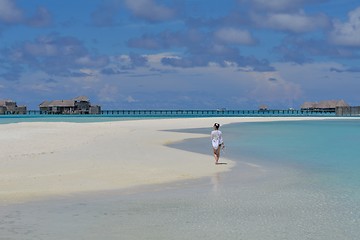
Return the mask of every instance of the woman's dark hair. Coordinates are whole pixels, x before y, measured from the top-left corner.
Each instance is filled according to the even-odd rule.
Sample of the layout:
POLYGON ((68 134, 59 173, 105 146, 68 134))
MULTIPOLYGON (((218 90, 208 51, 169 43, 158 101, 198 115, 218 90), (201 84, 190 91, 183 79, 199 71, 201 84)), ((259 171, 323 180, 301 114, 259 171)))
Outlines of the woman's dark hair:
POLYGON ((219 129, 220 125, 219 123, 215 123, 214 126, 216 129, 219 129))

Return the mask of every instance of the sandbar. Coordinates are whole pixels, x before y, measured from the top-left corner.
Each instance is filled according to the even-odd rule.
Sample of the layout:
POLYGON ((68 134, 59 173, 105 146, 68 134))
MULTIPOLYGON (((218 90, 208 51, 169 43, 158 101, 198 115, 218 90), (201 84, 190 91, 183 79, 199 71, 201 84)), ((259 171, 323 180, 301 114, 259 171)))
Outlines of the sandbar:
POLYGON ((215 165, 211 150, 210 139, 208 155, 171 148, 167 145, 192 138, 209 137, 208 135, 167 130, 175 130, 208 127, 210 132, 214 123, 227 124, 240 122, 306 120, 315 118, 293 117, 286 118, 266 117, 255 118, 245 117, 230 117, 226 118, 193 118, 129 120, 107 122, 85 123, 53 122, 25 122, 0 125, 0 142, 0 202, 5 204, 21 202, 53 196, 69 196, 73 194, 121 189, 144 185, 166 183, 211 176, 216 173, 228 171, 235 165, 234 161, 225 158, 226 165, 215 165))

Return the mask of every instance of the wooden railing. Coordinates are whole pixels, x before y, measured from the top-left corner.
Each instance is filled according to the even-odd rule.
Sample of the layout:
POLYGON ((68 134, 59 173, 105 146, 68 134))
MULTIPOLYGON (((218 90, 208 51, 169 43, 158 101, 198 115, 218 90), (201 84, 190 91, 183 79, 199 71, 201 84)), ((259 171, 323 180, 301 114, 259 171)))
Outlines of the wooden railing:
MULTIPOLYGON (((210 117, 215 116, 224 117, 228 117, 261 116, 335 116, 335 112, 331 111, 321 111, 299 110, 102 110, 100 114, 92 115, 80 115, 83 116, 103 116, 132 117, 210 117)), ((36 110, 29 110, 25 115, 55 115, 53 114, 36 110)))

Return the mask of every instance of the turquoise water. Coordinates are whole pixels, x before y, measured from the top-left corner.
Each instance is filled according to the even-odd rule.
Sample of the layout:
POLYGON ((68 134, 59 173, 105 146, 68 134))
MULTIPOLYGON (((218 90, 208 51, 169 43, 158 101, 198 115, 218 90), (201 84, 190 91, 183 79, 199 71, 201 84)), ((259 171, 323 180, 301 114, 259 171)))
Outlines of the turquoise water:
POLYGON ((224 132, 226 132, 229 145, 233 151, 233 157, 240 155, 257 159, 262 163, 269 164, 274 163, 279 164, 292 165, 305 171, 315 174, 323 180, 322 184, 340 189, 345 188, 360 192, 360 158, 359 154, 360 136, 360 120, 325 120, 323 121, 311 121, 277 122, 249 123, 235 124, 224 127, 224 132))
MULTIPOLYGON (((213 207, 217 217, 225 220, 230 228, 239 228, 238 233, 246 239, 347 239, 356 240, 360 235, 360 159, 359 152, 360 120, 346 120, 297 121, 242 123, 226 125, 221 128, 227 149, 222 153, 223 161, 229 158, 239 163, 231 172, 223 175, 217 192, 221 192, 221 203, 225 202, 229 207, 213 207), (249 179, 241 177, 245 175, 243 162, 254 164, 264 170, 255 178, 249 179), (229 215, 223 215, 217 211, 227 211, 229 215)), ((189 149, 206 154, 207 147, 210 143, 209 138, 186 141, 177 147, 184 149, 189 149)), ((211 128, 188 131, 210 134, 211 128)), ((225 234, 218 237, 222 239, 236 239, 234 235, 227 236, 225 234)), ((213 199, 209 196, 205 201, 213 199)))
POLYGON ((68 115, 64 116, 58 115, 45 115, 47 116, 36 115, 30 116, 32 115, 6 115, 4 116, 0 116, 0 124, 6 124, 24 122, 66 122, 81 123, 96 122, 100 122, 119 121, 124 120, 141 119, 140 117, 136 118, 132 117, 120 117, 112 115, 107 116, 91 115, 83 116, 85 115, 68 115))

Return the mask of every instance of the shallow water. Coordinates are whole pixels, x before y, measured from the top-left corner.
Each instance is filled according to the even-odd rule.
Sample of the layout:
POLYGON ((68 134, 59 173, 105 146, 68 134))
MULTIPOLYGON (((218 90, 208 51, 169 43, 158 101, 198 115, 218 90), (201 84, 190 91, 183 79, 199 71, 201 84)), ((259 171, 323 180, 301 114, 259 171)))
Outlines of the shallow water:
MULTIPOLYGON (((0 207, 0 240, 13 239, 19 240, 40 239, 184 239, 316 239, 322 240, 335 239, 357 239, 360 234, 360 211, 356 177, 351 171, 358 171, 358 162, 352 158, 357 156, 350 152, 356 144, 345 144, 344 141, 357 141, 358 122, 311 121, 311 122, 248 123, 229 125, 222 128, 227 148, 223 155, 238 162, 231 172, 219 174, 209 178, 108 193, 77 195, 34 202, 0 207), (342 148, 335 148, 336 144, 329 146, 333 139, 338 139, 342 148)), ((209 155, 209 162, 213 162, 209 147, 209 138, 203 138, 184 142, 174 147, 202 152, 209 155)), ((198 129, 190 131, 208 133, 210 129, 198 129)))
POLYGON ((359 173, 360 167, 359 147, 360 141, 360 120, 326 120, 322 121, 271 122, 254 124, 246 123, 241 125, 237 124, 227 126, 226 130, 230 132, 229 139, 233 153, 232 157, 240 155, 257 159, 263 164, 277 164, 291 166, 314 175, 319 181, 319 185, 328 189, 341 191, 348 189, 354 190, 354 195, 360 193, 360 177, 359 173))
POLYGON ((130 120, 145 119, 140 117, 135 118, 133 117, 120 117, 111 115, 107 116, 91 115, 85 115, 87 116, 81 115, 39 115, 0 115, 0 124, 7 124, 25 122, 65 122, 80 123, 103 122, 117 121, 130 120))

